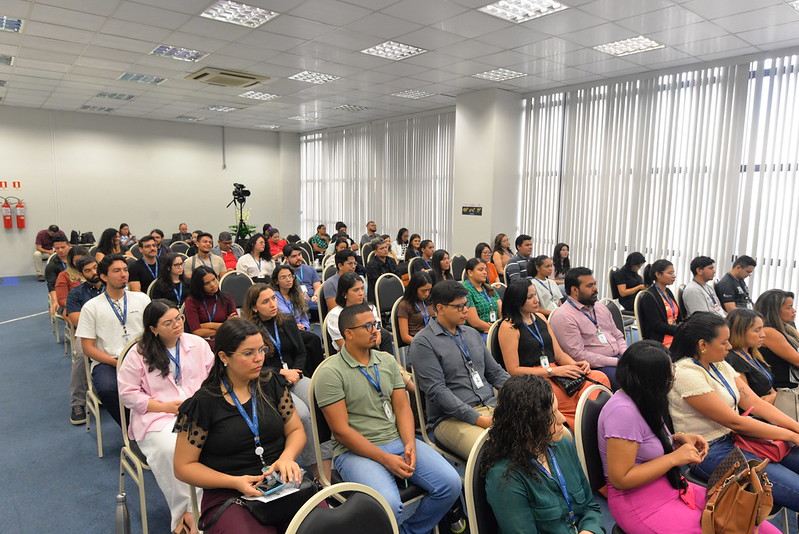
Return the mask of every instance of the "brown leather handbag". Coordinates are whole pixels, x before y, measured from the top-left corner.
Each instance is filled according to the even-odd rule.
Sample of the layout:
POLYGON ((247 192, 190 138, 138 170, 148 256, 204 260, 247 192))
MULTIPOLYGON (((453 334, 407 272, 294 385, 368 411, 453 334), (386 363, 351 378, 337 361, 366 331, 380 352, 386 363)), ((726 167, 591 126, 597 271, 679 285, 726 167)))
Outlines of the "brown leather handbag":
POLYGON ((739 449, 734 448, 728 456, 717 468, 710 480, 717 478, 717 482, 708 488, 707 501, 701 519, 702 534, 750 534, 766 520, 773 507, 772 485, 767 476, 765 469, 769 460, 745 460, 739 449), (723 475, 718 473, 723 469, 723 475))

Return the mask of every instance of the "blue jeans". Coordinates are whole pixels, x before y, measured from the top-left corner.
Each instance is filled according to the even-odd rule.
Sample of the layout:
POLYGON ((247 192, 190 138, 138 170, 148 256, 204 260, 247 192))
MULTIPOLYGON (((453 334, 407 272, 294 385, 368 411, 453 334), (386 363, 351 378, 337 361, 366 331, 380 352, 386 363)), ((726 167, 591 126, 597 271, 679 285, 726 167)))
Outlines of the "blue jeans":
POLYGON ((612 391, 617 391, 618 387, 616 380, 616 371, 617 367, 613 366, 608 366, 604 367, 596 368, 595 370, 603 372, 608 378, 610 382, 612 391))
MULTIPOLYGON (((769 463, 766 468, 769 479, 773 485, 773 497, 776 505, 788 508, 796 512, 799 511, 799 450, 795 446, 788 455, 779 463, 769 463)), ((704 461, 698 465, 690 467, 691 472, 706 481, 719 463, 724 459, 734 446, 731 436, 725 436, 710 442, 709 451, 704 461)), ((742 450, 744 456, 748 459, 759 459, 756 455, 742 450)))
POLYGON ((116 367, 106 364, 98 363, 92 371, 92 381, 96 392, 101 401, 103 406, 110 414, 117 424, 121 426, 116 367))
MULTIPOLYGON (((426 444, 416 439, 416 468, 409 481, 428 492, 421 501, 414 514, 401 525, 400 532, 404 534, 429 534, 461 495, 461 479, 453 467, 439 454, 426 444)), ((334 458, 334 466, 344 480, 364 484, 376 489, 389 503, 399 523, 403 507, 394 475, 380 464, 368 458, 350 452, 346 452, 334 458)), ((402 455, 404 451, 404 443, 401 438, 377 447, 391 454, 402 455)))

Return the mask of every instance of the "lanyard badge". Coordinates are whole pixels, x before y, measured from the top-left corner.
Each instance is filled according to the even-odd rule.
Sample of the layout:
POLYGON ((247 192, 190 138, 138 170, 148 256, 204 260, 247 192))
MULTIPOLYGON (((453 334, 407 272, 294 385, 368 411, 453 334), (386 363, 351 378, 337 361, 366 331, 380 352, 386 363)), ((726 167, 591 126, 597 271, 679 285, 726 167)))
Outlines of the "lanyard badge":
POLYGON ((375 374, 374 380, 369 374, 366 368, 359 366, 358 369, 366 378, 378 394, 378 396, 382 403, 385 415, 387 420, 392 421, 394 420, 394 414, 390 399, 385 396, 381 388, 379 368, 376 362, 373 366, 375 374))

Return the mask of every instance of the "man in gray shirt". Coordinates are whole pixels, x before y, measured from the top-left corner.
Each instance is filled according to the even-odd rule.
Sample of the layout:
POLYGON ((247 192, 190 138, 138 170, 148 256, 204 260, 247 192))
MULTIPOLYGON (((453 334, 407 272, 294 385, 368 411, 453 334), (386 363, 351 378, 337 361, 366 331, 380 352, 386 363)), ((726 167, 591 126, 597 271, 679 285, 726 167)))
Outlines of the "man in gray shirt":
POLYGON ((440 282, 434 286, 430 298, 438 316, 416 335, 410 349, 410 355, 418 382, 418 386, 426 397, 427 424, 434 427, 435 437, 440 443, 463 458, 467 458, 475 442, 492 421, 493 408, 496 404, 494 388, 500 389, 509 376, 499 365, 490 353, 477 331, 465 325, 467 309, 467 290, 461 283, 450 280, 440 282))
POLYGON ((360 241, 360 246, 362 247, 367 244, 371 244, 374 239, 381 237, 377 233, 377 227, 375 221, 369 221, 366 226, 367 233, 363 234, 360 241))
POLYGON ((726 314, 720 303, 714 290, 706 284, 713 279, 716 273, 715 262, 712 258, 705 256, 698 256, 691 261, 690 267, 693 278, 685 287, 682 292, 682 301, 687 317, 697 312, 713 312, 724 318, 726 314))

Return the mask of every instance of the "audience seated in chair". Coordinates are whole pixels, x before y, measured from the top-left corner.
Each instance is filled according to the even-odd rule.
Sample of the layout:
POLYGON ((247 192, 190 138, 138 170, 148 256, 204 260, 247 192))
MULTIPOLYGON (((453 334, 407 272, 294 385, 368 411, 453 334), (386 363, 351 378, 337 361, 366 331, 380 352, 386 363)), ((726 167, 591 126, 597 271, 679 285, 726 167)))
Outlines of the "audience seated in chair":
POLYGON ((296 327, 301 330, 310 330, 310 321, 307 303, 300 288, 300 284, 293 268, 285 263, 277 267, 273 274, 271 287, 274 291, 277 302, 278 311, 282 314, 286 314, 293 317, 296 327))
POLYGON ((427 492, 414 513, 402 524, 402 532, 425 534, 433 529, 459 497, 461 488, 460 478, 452 466, 439 454, 415 437, 413 417, 401 374, 393 355, 376 350, 379 332, 371 308, 362 304, 345 308, 340 315, 340 329, 344 334, 345 342, 341 351, 316 372, 315 397, 335 437, 334 467, 345 480, 366 484, 376 489, 389 502, 398 522, 403 514, 396 478, 403 479, 419 486, 427 492))
POLYGON ((682 304, 684 307, 684 314, 686 317, 698 312, 712 312, 719 315, 723 318, 726 314, 713 289, 707 284, 714 279, 716 271, 715 266, 715 260, 706 256, 699 256, 692 259, 690 266, 690 270, 693 278, 685 287, 682 292, 682 304))
POLYGON ((598 293, 596 281, 591 270, 584 267, 578 267, 569 270, 564 280, 564 286, 568 296, 566 301, 552 318, 550 322, 552 330, 561 348, 577 362, 587 361, 593 369, 601 371, 606 375, 615 390, 615 372, 619 357, 627 348, 625 336, 617 327, 609 309, 603 305, 596 305, 598 293))
POLYGON ((184 271, 184 257, 175 253, 168 253, 159 258, 159 270, 158 277, 153 284, 150 290, 150 295, 151 299, 164 299, 172 301, 178 306, 182 305, 188 297, 190 292, 189 286, 186 282, 183 275, 184 271))
POLYGON ((634 309, 634 305, 635 297, 637 293, 646 289, 643 279, 639 272, 646 262, 645 257, 639 252, 633 252, 627 256, 625 264, 614 273, 613 273, 611 282, 615 287, 618 297, 619 302, 625 311, 632 312, 634 309))
POLYGON ((758 311, 741 308, 736 308, 727 315, 726 320, 730 330, 730 339, 731 349, 725 359, 739 374, 741 379, 759 396, 767 402, 774 404, 776 399, 776 392, 773 386, 774 379, 769 366, 760 351, 766 338, 763 317, 758 311))
POLYGON ((308 242, 311 246, 317 259, 321 259, 327 251, 331 241, 331 237, 327 233, 325 224, 319 224, 316 229, 316 233, 308 239, 308 242))
POLYGON ((328 254, 327 259, 323 264, 323 270, 331 266, 335 266, 335 257, 336 253, 345 250, 349 250, 348 241, 344 238, 337 238, 332 246, 333 250, 328 254))
POLYGON ((186 323, 190 332, 208 340, 210 347, 214 349, 214 338, 217 331, 225 321, 238 316, 233 298, 219 290, 219 281, 215 273, 210 268, 203 266, 198 266, 191 278, 190 287, 190 295, 185 302, 185 309, 186 323))
POLYGON ((497 268, 494 264, 492 258, 492 249, 487 243, 482 242, 475 246, 475 258, 482 260, 482 262, 486 264, 487 272, 487 283, 491 285, 497 284, 500 282, 497 268))
POLYGON ((120 244, 123 250, 129 250, 132 246, 138 242, 136 236, 131 233, 128 223, 121 223, 119 227, 120 239, 120 244))
POLYGON ((510 249, 510 242, 508 237, 505 233, 500 233, 495 236, 492 254, 492 261, 496 268, 500 277, 500 281, 508 285, 508 281, 504 279, 504 275, 507 263, 512 259, 513 255, 510 249))
POLYGON ((434 286, 438 283, 445 280, 455 280, 451 270, 451 260, 447 251, 443 249, 438 249, 433 254, 430 262, 432 266, 430 272, 434 286))
POLYGON ((106 288, 105 293, 97 296, 85 303, 81 309, 76 334, 81 340, 83 353, 92 360, 92 380, 96 391, 104 407, 116 422, 120 425, 119 403, 116 370, 117 359, 122 349, 131 341, 140 336, 143 330, 142 313, 151 300, 145 294, 127 291, 128 275, 127 262, 121 254, 109 254, 97 265, 97 272, 106 288))
POLYGON ((558 402, 549 383, 540 377, 532 375, 519 375, 510 378, 500 392, 498 403, 485 447, 484 473, 487 497, 502 532, 581 533, 601 534, 605 532, 603 518, 599 505, 594 501, 590 485, 581 468, 574 445, 569 438, 564 439, 564 416, 558 411, 558 402), (568 504, 564 497, 563 490, 569 494, 568 504))
POLYGON ((156 229, 151 230, 150 235, 155 239, 156 243, 157 251, 157 256, 160 258, 164 254, 169 252, 169 249, 166 243, 164 243, 164 239, 165 233, 160 229, 156 228, 156 229))
POLYGON ((412 344, 415 335, 425 327, 436 314, 435 309, 429 302, 429 297, 432 287, 432 280, 428 272, 420 271, 413 275, 397 308, 397 320, 400 339, 408 345, 412 344))
POLYGON ((473 445, 484 429, 489 427, 496 400, 493 388, 501 388, 508 376, 492 356, 477 331, 465 325, 467 308, 467 289, 460 283, 448 279, 432 287, 431 300, 436 310, 436 318, 430 321, 426 327, 415 336, 410 348, 410 355, 415 373, 419 381, 418 385, 425 394, 427 422, 423 423, 434 429, 436 439, 448 449, 466 460, 473 445))
POLYGON ((355 272, 357 263, 356 256, 353 251, 347 249, 335 253, 335 263, 337 270, 336 274, 326 279, 321 289, 322 296, 326 301, 328 310, 332 310, 336 305, 336 296, 338 288, 338 283, 341 276, 350 272, 355 272))
POLYGON ((638 304, 641 335, 643 339, 650 339, 660 342, 669 347, 679 325, 684 319, 684 311, 680 307, 668 286, 674 283, 676 278, 673 264, 667 260, 660 259, 646 267, 644 275, 645 282, 649 287, 639 298, 638 304))
POLYGON ((228 231, 224 231, 219 234, 218 238, 217 245, 212 248, 211 253, 222 258, 226 268, 226 272, 236 270, 238 260, 243 254, 243 250, 238 246, 234 246, 232 236, 228 231))
POLYGON ((409 238, 410 234, 408 229, 403 227, 399 229, 395 241, 391 243, 392 254, 395 259, 400 262, 406 259, 406 253, 410 243, 409 238))
POLYGON ((107 228, 102 232, 95 251, 95 258, 98 263, 102 260, 104 256, 114 254, 123 254, 127 257, 133 257, 130 251, 123 251, 120 244, 120 236, 118 231, 114 228, 107 228))
POLYGON ((570 250, 568 245, 564 243, 559 243, 555 246, 552 258, 553 258, 554 270, 552 277, 558 285, 564 285, 566 275, 571 268, 570 258, 569 256, 570 250))
POLYGON ((186 277, 190 279, 195 269, 203 266, 211 270, 220 278, 227 270, 224 261, 221 257, 211 253, 213 246, 213 238, 211 234, 204 232, 197 235, 197 254, 189 258, 184 264, 184 272, 186 277))
POLYGON ((42 230, 37 233, 35 240, 35 248, 33 256, 34 266, 38 281, 42 282, 45 281, 44 274, 44 268, 50 257, 53 253, 53 239, 57 236, 63 236, 66 241, 66 235, 61 231, 57 225, 51 225, 46 229, 42 230))
POLYGON ((388 273, 398 275, 396 261, 389 256, 390 249, 390 245, 381 239, 375 239, 374 248, 374 253, 366 266, 368 285, 367 301, 375 303, 375 290, 377 279, 384 274, 388 273))
POLYGON ((410 275, 412 275, 420 270, 424 270, 430 273, 432 278, 433 259, 433 255, 435 251, 435 244, 430 240, 424 240, 420 242, 420 251, 421 255, 419 260, 413 262, 411 269, 410 275))
POLYGON ((745 279, 751 275, 757 265, 756 261, 751 257, 743 254, 736 259, 730 271, 723 276, 715 285, 715 291, 725 311, 728 312, 737 307, 752 308, 752 302, 745 279))
POLYGON ((795 326, 796 311, 794 307, 794 293, 772 288, 761 294, 757 300, 755 308, 763 317, 765 337, 761 351, 765 360, 770 366, 775 388, 793 388, 799 386, 799 333, 795 326))
POLYGON ((547 379, 551 385, 563 414, 570 428, 574 428, 574 422, 578 400, 586 389, 594 384, 586 380, 578 391, 571 397, 552 377, 575 379, 583 375, 610 388, 610 382, 605 374, 591 369, 587 361, 576 362, 570 355, 563 351, 543 315, 539 313, 540 308, 536 285, 531 281, 523 279, 511 284, 506 290, 501 322, 498 334, 502 360, 505 368, 510 375, 531 374, 547 379))
POLYGON ((412 234, 409 239, 407 247, 403 256, 405 261, 409 261, 414 258, 422 256, 421 247, 422 240, 419 234, 412 234))
MULTIPOLYGON (((65 308, 68 295, 70 291, 81 284, 83 280, 82 275, 77 268, 77 262, 84 257, 88 257, 88 252, 86 248, 79 246, 71 246, 67 254, 66 263, 66 269, 57 274, 55 285, 55 295, 58 308, 62 313, 65 308)), ((64 317, 66 317, 66 313, 63 313, 64 317)))
POLYGON ((373 221, 369 221, 366 225, 366 232, 362 236, 359 243, 361 247, 367 244, 371 244, 374 239, 381 237, 377 232, 377 224, 373 221))
POLYGON ((318 310, 318 303, 319 293, 322 283, 316 270, 311 266, 304 263, 301 250, 295 245, 288 245, 283 251, 287 262, 292 268, 299 284, 299 289, 301 292, 309 310, 314 311, 318 310))
POLYGON ((507 261, 505 269, 506 284, 508 285, 519 279, 528 277, 528 271, 527 267, 528 263, 532 258, 532 239, 530 235, 522 234, 515 239, 515 245, 517 252, 514 256, 507 261))
POLYGON ((130 268, 129 277, 129 289, 132 291, 146 293, 149 287, 158 277, 159 272, 158 249, 154 238, 150 235, 146 235, 141 238, 139 242, 139 248, 142 254, 142 258, 137 260, 130 268))
POLYGON ((282 261, 283 257, 283 249, 288 243, 285 239, 281 239, 280 233, 277 228, 271 228, 266 232, 267 242, 272 258, 276 261, 282 261))
POLYGON ((192 234, 188 233, 188 227, 186 223, 180 223, 178 228, 178 232, 172 234, 170 244, 174 243, 178 241, 182 241, 188 243, 192 243, 192 234))
POLYGON ((554 265, 552 259, 545 255, 541 255, 532 259, 527 265, 527 272, 528 276, 532 281, 536 288, 536 292, 539 299, 540 313, 547 317, 554 311, 560 307, 563 295, 558 285, 551 277, 554 270, 554 265))
POLYGON ((466 263, 465 272, 465 279, 462 283, 467 290, 467 301, 468 305, 467 316, 467 324, 479 332, 484 341, 487 339, 487 334, 492 325, 498 320, 502 313, 502 302, 497 291, 488 284, 488 274, 487 265, 482 259, 472 258, 466 263))
POLYGON ((265 235, 261 234, 255 234, 247 242, 245 248, 245 254, 238 259, 236 267, 236 271, 247 275, 255 281, 262 283, 269 283, 271 280, 271 276, 275 268, 275 262, 267 245, 267 239, 265 235))
POLYGON ((199 337, 183 332, 184 318, 173 303, 156 299, 144 309, 142 339, 129 351, 118 370, 117 376, 121 401, 131 411, 127 435, 138 444, 166 499, 171 515, 171 531, 189 534, 195 526, 190 507, 190 489, 188 485, 177 480, 174 474, 174 454, 177 435, 173 431, 179 406, 199 389, 213 365, 214 357, 207 343, 199 337))
POLYGON ((68 266, 67 262, 71 246, 65 237, 61 235, 56 235, 52 240, 55 258, 50 258, 44 270, 45 278, 47 285, 47 289, 50 296, 50 315, 54 315, 58 309, 58 298, 56 292, 56 285, 57 279, 60 273, 66 270, 68 266))

